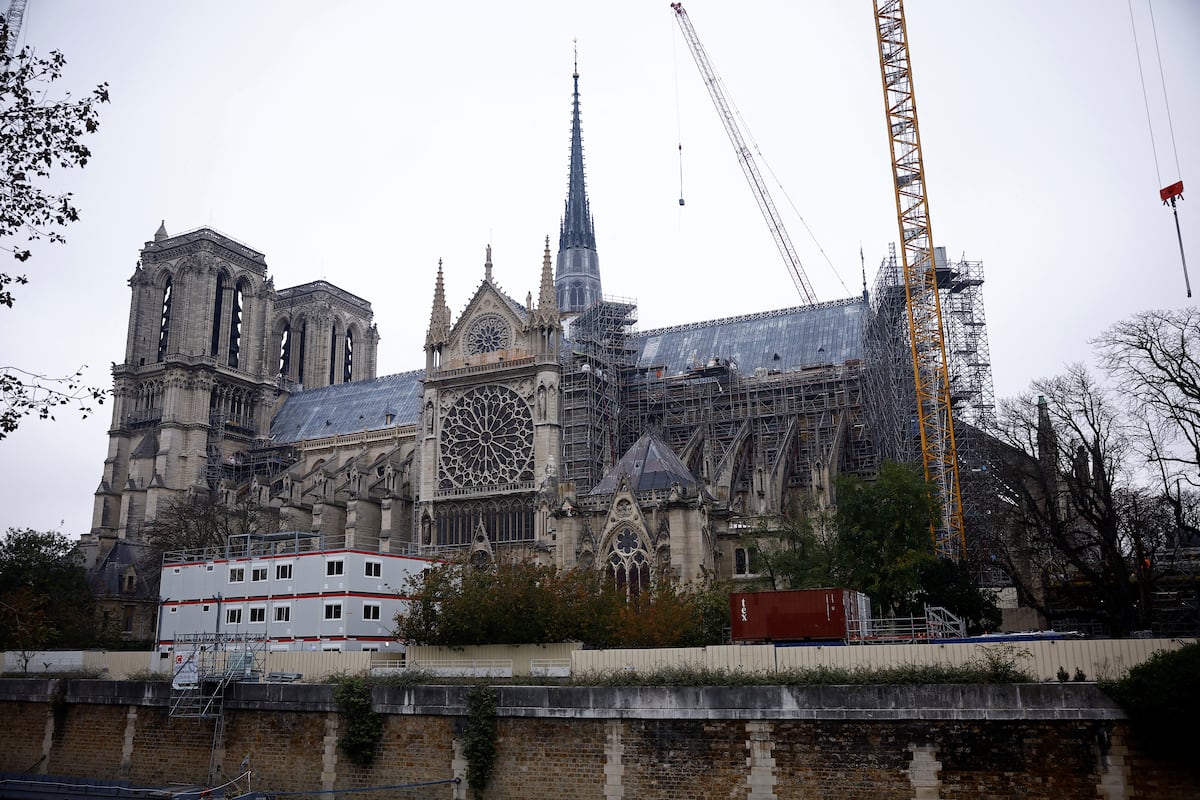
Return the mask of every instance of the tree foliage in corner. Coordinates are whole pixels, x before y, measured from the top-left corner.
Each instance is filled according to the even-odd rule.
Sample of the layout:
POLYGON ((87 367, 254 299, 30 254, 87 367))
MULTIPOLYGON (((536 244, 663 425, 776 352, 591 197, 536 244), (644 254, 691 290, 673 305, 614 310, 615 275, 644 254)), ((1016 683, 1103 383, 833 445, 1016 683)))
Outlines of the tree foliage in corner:
POLYGON ((13 650, 26 654, 52 647, 87 647, 93 644, 94 632, 93 599, 86 580, 85 569, 74 560, 73 543, 60 533, 10 528, 0 541, 0 650, 13 650))
POLYGON ((1147 753, 1164 755, 1195 765, 1194 729, 1197 717, 1200 713, 1200 683, 1195 679, 1200 673, 1200 643, 1192 642, 1175 651, 1159 651, 1143 663, 1131 669, 1122 680, 1102 685, 1103 690, 1119 703, 1127 713, 1135 735, 1147 753))
MULTIPOLYGON (((84 98, 72 98, 69 93, 55 100, 50 86, 61 77, 66 60, 60 51, 52 51, 43 58, 27 47, 12 55, 7 51, 10 32, 6 20, 0 19, 0 172, 3 176, 3 189, 0 193, 0 249, 9 251, 17 261, 25 262, 33 255, 28 245, 36 240, 66 241, 61 229, 80 218, 71 193, 55 193, 46 186, 55 170, 85 167, 92 154, 82 139, 99 128, 98 106, 109 101, 108 83, 99 84, 84 98)), ((92 410, 92 404, 102 402, 105 391, 82 383, 81 368, 71 375, 58 378, 16 367, 0 366, 0 439, 13 432, 27 415, 53 419, 56 408, 73 405, 85 418, 92 410)), ((25 274, 0 271, 0 306, 13 306, 13 286, 28 283, 25 274)))

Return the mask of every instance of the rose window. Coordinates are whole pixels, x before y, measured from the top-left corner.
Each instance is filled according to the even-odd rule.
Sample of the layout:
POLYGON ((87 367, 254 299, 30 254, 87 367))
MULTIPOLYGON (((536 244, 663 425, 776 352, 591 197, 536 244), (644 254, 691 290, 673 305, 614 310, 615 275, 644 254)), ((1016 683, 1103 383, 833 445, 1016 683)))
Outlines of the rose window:
POLYGON ((510 343, 510 328, 507 322, 500 316, 496 314, 488 314, 480 317, 471 323, 465 335, 467 353, 473 355, 497 351, 509 347, 510 343))
POLYGON ((631 555, 638 549, 639 543, 638 536, 631 530, 626 529, 620 532, 616 538, 614 547, 620 554, 627 557, 631 555))
POLYGON ((493 385, 474 388, 466 392, 451 405, 443 420, 439 465, 439 489, 446 489, 476 486, 532 482, 534 478, 533 459, 533 432, 532 415, 527 403, 515 392, 506 387, 493 385))

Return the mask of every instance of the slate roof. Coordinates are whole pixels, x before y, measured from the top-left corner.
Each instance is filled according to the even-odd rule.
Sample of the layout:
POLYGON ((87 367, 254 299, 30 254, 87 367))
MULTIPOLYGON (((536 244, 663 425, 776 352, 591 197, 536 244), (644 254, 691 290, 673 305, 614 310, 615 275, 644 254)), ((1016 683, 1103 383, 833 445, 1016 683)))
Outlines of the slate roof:
MULTIPOLYGON (((629 337, 639 368, 661 368, 664 376, 682 374, 715 358, 734 361, 743 375, 760 368, 779 371, 862 358, 862 327, 866 319, 866 304, 861 298, 855 298, 807 307, 798 307, 639 332, 629 337)), ((396 415, 391 425, 410 425, 419 423, 423 369, 366 380, 301 391, 289 397, 271 423, 272 440, 279 444, 389 427, 385 419, 389 411, 396 415)), ((517 309, 525 309, 501 293, 517 309)))
POLYGON ((412 425, 418 422, 424 370, 417 370, 370 379, 306 390, 290 395, 270 425, 273 443, 281 444, 401 425, 412 425), (389 412, 395 415, 390 425, 385 418, 389 412))
POLYGON ((596 495, 612 494, 616 489, 621 476, 628 475, 630 488, 635 492, 659 489, 669 489, 674 483, 686 488, 694 488, 698 482, 695 477, 669 446, 652 434, 646 432, 626 452, 618 462, 593 489, 591 494, 596 495))
POLYGON ((806 307, 798 307, 639 332, 631 336, 631 344, 637 351, 637 366, 644 368, 662 368, 664 376, 681 374, 697 367, 704 367, 713 357, 735 361, 741 374, 751 373, 758 368, 780 371, 862 358, 862 328, 866 319, 866 304, 860 297, 806 307))
POLYGON ((125 594, 141 599, 158 596, 156 591, 160 561, 147 545, 131 543, 124 540, 116 540, 103 559, 88 574, 88 580, 94 591, 101 595, 115 596, 125 594), (136 572, 136 587, 134 592, 130 593, 123 592, 122 580, 125 572, 132 565, 136 572))

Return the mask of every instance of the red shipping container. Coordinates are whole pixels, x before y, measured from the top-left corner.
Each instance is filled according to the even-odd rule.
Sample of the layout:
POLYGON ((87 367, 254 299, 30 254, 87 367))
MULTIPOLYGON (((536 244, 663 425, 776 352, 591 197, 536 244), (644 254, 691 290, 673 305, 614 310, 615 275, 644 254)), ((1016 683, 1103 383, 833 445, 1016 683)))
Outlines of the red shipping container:
POLYGON ((870 606, 866 596, 854 590, 835 588, 741 593, 732 593, 729 598, 732 638, 733 642, 775 642, 842 641, 847 638, 848 622, 859 628, 870 623, 870 606))

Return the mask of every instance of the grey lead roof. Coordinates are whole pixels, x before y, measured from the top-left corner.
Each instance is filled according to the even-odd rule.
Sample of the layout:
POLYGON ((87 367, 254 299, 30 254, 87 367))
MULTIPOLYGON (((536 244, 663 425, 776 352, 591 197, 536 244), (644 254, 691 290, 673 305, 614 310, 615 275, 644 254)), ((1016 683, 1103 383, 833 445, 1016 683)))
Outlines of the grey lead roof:
POLYGON ((628 478, 630 488, 636 492, 660 489, 668 489, 677 483, 681 488, 690 489, 697 485, 697 480, 670 447, 652 434, 646 433, 638 439, 592 491, 593 496, 615 493, 622 475, 628 478))
POLYGON ((755 369, 786 370, 829 363, 839 364, 849 360, 862 358, 862 326, 865 320, 865 304, 859 297, 807 307, 799 307, 640 332, 631 337, 631 344, 637 351, 637 367, 662 369, 664 376, 677 375, 708 364, 712 358, 734 361, 742 374, 752 373, 755 369))
MULTIPOLYGON (((858 298, 805 307, 799 307, 640 332, 631 337, 639 368, 662 369, 665 377, 707 365, 710 359, 733 360, 742 374, 752 373, 755 369, 785 370, 862 358, 861 328, 865 318, 865 303, 858 298)), ((303 391, 290 395, 272 422, 271 437, 276 444, 288 443, 419 422, 423 369, 303 391), (395 416, 390 426, 385 417, 390 411, 395 416)))
POLYGON ((274 443, 280 444, 400 425, 413 425, 418 421, 424 371, 419 370, 303 391, 290 395, 271 423, 271 436, 274 443), (391 423, 386 422, 388 413, 395 415, 391 423))

